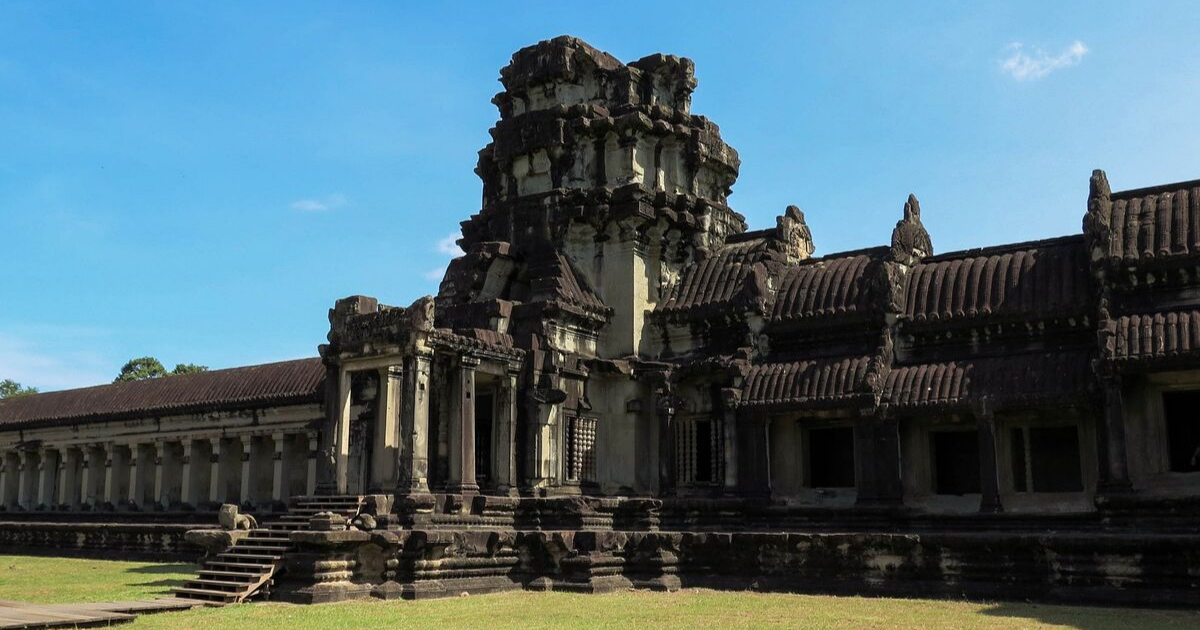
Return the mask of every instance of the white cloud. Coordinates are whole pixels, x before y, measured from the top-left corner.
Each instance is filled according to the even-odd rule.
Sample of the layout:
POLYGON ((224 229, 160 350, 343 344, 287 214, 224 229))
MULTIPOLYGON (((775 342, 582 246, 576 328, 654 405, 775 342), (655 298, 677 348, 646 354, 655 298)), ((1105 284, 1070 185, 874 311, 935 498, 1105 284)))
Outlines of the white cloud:
POLYGON ((441 281, 443 278, 446 270, 445 267, 439 267, 427 271, 423 274, 426 279, 432 281, 441 281))
POLYGON ((1011 54, 1001 62, 1001 70, 1020 81, 1041 79, 1055 71, 1078 64, 1090 50, 1083 42, 1076 40, 1059 54, 1052 57, 1039 47, 1026 47, 1023 43, 1015 42, 1006 47, 1011 54))
POLYGON ((342 194, 338 193, 334 193, 321 198, 308 198, 296 200, 291 204, 291 208, 303 212, 323 212, 347 205, 348 199, 342 194))
POLYGON ((453 233, 438 241, 436 247, 437 252, 454 257, 461 256, 463 253, 459 246, 455 243, 459 237, 458 233, 453 233))
MULTIPOLYGON (((41 338, 38 334, 30 338, 0 334, 0 380, 12 379, 26 386, 31 386, 47 391, 83 387, 111 382, 116 373, 111 362, 94 353, 75 349, 69 350, 59 350, 31 340, 41 338)), ((70 339, 76 342, 76 349, 88 341, 94 342, 94 333, 55 327, 46 331, 52 338, 70 339)))

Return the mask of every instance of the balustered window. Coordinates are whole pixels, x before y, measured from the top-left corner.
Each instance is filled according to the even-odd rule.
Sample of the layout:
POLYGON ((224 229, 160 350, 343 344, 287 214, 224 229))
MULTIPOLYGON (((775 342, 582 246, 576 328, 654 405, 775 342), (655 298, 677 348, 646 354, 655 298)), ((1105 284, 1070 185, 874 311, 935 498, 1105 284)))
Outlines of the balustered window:
POLYGON ((714 418, 680 418, 675 421, 676 473, 677 482, 681 484, 700 484, 717 483, 724 477, 723 462, 723 429, 721 420, 714 418))
POLYGON ((596 432, 597 422, 596 418, 580 417, 568 418, 567 480, 575 482, 596 482, 596 432))

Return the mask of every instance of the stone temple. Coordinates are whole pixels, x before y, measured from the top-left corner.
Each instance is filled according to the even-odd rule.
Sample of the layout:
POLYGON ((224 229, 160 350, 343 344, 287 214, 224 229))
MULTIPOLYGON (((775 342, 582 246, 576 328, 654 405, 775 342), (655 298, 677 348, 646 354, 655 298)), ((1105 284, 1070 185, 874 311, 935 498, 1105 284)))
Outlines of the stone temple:
POLYGON ((875 247, 817 257, 802 211, 789 206, 770 227, 754 230, 727 204, 740 162, 714 123, 689 110, 695 81, 692 61, 660 53, 626 64, 569 36, 521 49, 501 71, 498 120, 478 158, 483 208, 461 223, 463 256, 451 262, 437 296, 391 307, 363 295, 341 299, 330 309, 328 342, 310 359, 20 397, 0 403, 0 546, 166 556, 196 554, 183 532, 217 526, 217 507, 234 504, 260 521, 251 532, 212 533, 205 569, 181 594, 217 602, 257 596, 316 602, 361 597, 427 597, 523 588, 589 591, 697 586, 814 592, 896 593, 1182 605, 1200 605, 1200 180, 1115 193, 1100 170, 1079 200, 1082 234, 937 254, 916 197, 896 200, 896 228, 875 247))

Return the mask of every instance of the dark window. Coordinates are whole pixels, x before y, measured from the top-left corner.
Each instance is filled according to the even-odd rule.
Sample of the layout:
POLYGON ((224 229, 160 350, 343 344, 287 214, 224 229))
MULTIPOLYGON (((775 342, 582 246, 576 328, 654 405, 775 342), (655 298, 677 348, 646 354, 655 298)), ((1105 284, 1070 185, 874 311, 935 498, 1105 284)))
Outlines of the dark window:
POLYGON ((810 429, 809 434, 810 486, 816 488, 855 488, 854 447, 853 428, 810 429))
POLYGON ((1078 434, 1078 429, 1074 426, 1056 427, 1020 427, 1011 429, 1014 485, 1017 492, 1078 492, 1083 490, 1078 434))
POLYGON ((475 463, 476 483, 482 487, 487 487, 491 480, 492 464, 492 441, 494 406, 494 395, 490 392, 481 392, 477 391, 474 402, 475 406, 475 463))
POLYGON ((1188 391, 1186 392, 1168 392, 1163 394, 1163 402, 1166 425, 1170 470, 1174 472, 1200 472, 1200 391, 1188 391))
POLYGON ((1026 429, 1018 427, 1011 430, 1012 470, 1014 481, 1014 489, 1018 492, 1025 492, 1029 491, 1026 457, 1027 451, 1025 436, 1026 429))
POLYGON ((699 482, 712 482, 713 444, 712 437, 712 423, 705 421, 695 421, 695 460, 694 481, 699 482))
POLYGON ((978 436, 977 432, 955 431, 941 431, 932 434, 935 475, 935 493, 946 495, 960 495, 980 492, 980 467, 978 443, 978 436))

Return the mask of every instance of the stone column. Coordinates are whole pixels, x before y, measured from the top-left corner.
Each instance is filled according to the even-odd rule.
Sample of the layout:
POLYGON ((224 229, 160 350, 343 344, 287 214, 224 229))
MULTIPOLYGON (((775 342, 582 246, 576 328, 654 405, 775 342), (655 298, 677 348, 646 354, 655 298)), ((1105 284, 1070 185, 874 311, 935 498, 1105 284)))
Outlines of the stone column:
POLYGON ((284 475, 284 455, 286 443, 286 435, 282 433, 275 433, 273 436, 273 467, 272 490, 271 497, 274 502, 283 502, 288 497, 284 497, 286 481, 284 475))
POLYGON ((342 369, 339 373, 338 384, 338 411, 336 424, 333 433, 333 454, 334 460, 336 493, 345 494, 348 490, 349 440, 352 400, 352 384, 350 371, 342 369))
POLYGON ((47 508, 53 508, 56 504, 55 496, 57 485, 57 477, 59 473, 61 457, 61 450, 48 449, 42 448, 40 459, 40 471, 36 503, 47 508))
POLYGON ((374 494, 392 490, 398 483, 397 471, 399 464, 400 438, 400 417, 403 404, 403 371, 401 366, 387 366, 379 370, 379 390, 371 464, 371 477, 367 484, 368 492, 374 494))
POLYGON ((675 406, 669 397, 660 397, 656 404, 656 410, 658 422, 658 447, 659 491, 661 495, 667 495, 673 493, 676 480, 676 447, 675 406))
POLYGON ((1100 440, 1101 481, 1099 491, 1106 494, 1122 493, 1133 491, 1128 472, 1126 441, 1123 408, 1123 384, 1119 375, 1108 375, 1103 378, 1104 396, 1104 404, 1102 422, 1098 423, 1098 432, 1100 440))
POLYGON ((77 449, 71 448, 60 449, 58 467, 59 467, 57 501, 59 506, 69 509, 77 508, 79 496, 78 478, 79 458, 77 449))
POLYGON ((218 437, 210 441, 212 447, 209 462, 210 470, 209 495, 208 499, 210 503, 217 504, 223 503, 227 498, 227 492, 220 482, 221 458, 222 453, 225 449, 222 438, 218 437))
POLYGON ((451 414, 449 435, 450 446, 448 491, 455 493, 477 493, 479 488, 476 482, 475 459, 475 370, 480 361, 472 357, 462 357, 459 362, 458 372, 455 379, 457 387, 451 414))
POLYGON ((81 455, 80 487, 79 504, 95 506, 99 498, 97 494, 97 487, 100 476, 103 472, 103 463, 96 447, 84 445, 80 447, 81 455))
POLYGON ((342 395, 347 389, 341 386, 342 376, 339 366, 327 362, 325 366, 326 370, 324 401, 326 414, 318 435, 319 439, 314 450, 316 454, 313 461, 317 464, 316 474, 312 494, 330 495, 338 492, 337 475, 337 460, 336 451, 339 429, 343 415, 343 406, 342 395))
POLYGON ((315 495, 317 491, 319 444, 319 434, 311 431, 308 435, 307 472, 305 493, 309 496, 315 495))
POLYGON ((249 435, 242 435, 239 440, 241 446, 240 461, 241 471, 239 501, 241 503, 251 503, 254 498, 251 491, 252 487, 253 473, 252 458, 254 437, 249 435))
POLYGON ((980 473, 980 482, 981 498, 980 511, 986 513, 999 513, 1003 511, 1000 493, 998 445, 996 435, 996 423, 991 406, 985 403, 974 410, 977 424, 980 473))
POLYGON ((167 454, 167 445, 164 441, 158 440, 153 443, 154 452, 153 463, 154 468, 153 503, 166 508, 169 504, 169 500, 166 494, 167 492, 164 466, 165 467, 164 461, 167 454))
POLYGON ((181 471, 181 481, 180 500, 181 504, 195 507, 197 500, 192 477, 193 473, 193 440, 189 438, 183 438, 181 441, 182 450, 181 471))
POLYGON ((120 498, 117 492, 119 483, 118 483, 116 460, 118 456, 115 443, 109 442, 104 444, 104 487, 103 500, 105 504, 115 506, 120 498))
POLYGON ((426 354, 416 354, 407 358, 403 372, 403 388, 401 407, 400 431, 403 437, 401 442, 398 491, 409 493, 428 493, 429 460, 428 460, 430 376, 432 358, 426 354))
POLYGON ((518 394, 517 385, 518 373, 514 370, 507 372, 507 378, 500 388, 494 427, 493 439, 496 445, 494 466, 497 491, 501 494, 508 494, 514 491, 517 485, 515 458, 515 434, 517 419, 517 400, 518 394))
POLYGON ((17 491, 17 505, 26 510, 32 509, 33 488, 35 482, 36 472, 35 468, 37 464, 32 452, 24 451, 19 451, 19 463, 17 491))
POLYGON ((0 507, 6 508, 15 502, 16 492, 15 488, 16 484, 17 472, 13 462, 14 456, 7 452, 0 452, 0 507))
POLYGON ((135 443, 129 445, 129 483, 128 498, 130 503, 140 509, 146 506, 146 495, 145 491, 146 481, 152 473, 148 468, 142 456, 143 445, 135 443))
POLYGON ((725 459, 724 466, 724 492, 729 493, 735 493, 738 487, 738 446, 737 415, 734 409, 727 408, 723 413, 723 420, 722 424, 724 443, 723 455, 725 459))

